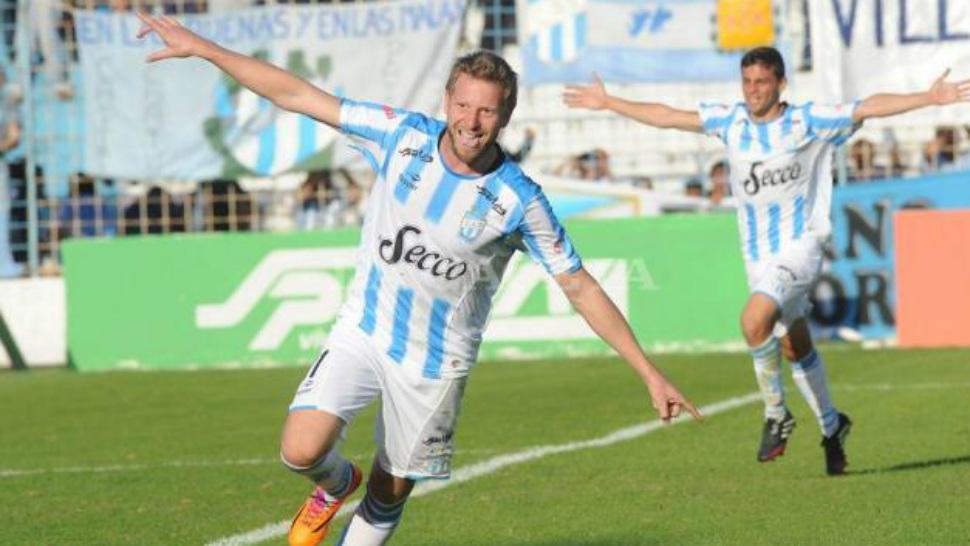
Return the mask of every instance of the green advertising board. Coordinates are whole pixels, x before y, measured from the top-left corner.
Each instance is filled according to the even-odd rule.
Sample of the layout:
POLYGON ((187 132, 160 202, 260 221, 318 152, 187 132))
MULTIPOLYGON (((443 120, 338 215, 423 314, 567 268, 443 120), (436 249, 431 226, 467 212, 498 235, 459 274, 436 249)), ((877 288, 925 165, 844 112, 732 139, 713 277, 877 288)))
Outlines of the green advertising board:
MULTIPOLYGON (((359 230, 271 234, 218 234, 67 241, 63 247, 68 307, 68 347, 71 364, 80 370, 282 366, 305 365, 324 345, 354 270, 359 230)), ((587 266, 629 319, 642 344, 650 351, 709 350, 740 344, 737 317, 747 295, 733 214, 676 216, 641 219, 572 221, 566 225, 587 266)), ((523 255, 512 261, 495 300, 481 355, 482 359, 553 358, 610 353, 608 349, 571 308, 554 281, 523 255)))

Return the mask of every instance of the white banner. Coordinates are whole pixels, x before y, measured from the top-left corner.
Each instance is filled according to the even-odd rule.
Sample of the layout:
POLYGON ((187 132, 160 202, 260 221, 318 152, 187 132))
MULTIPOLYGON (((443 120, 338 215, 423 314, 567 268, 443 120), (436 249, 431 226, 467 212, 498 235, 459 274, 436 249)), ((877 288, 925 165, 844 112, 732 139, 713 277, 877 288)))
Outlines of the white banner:
MULTIPOLYGON (((828 100, 852 100, 883 92, 913 92, 925 90, 947 68, 952 68, 951 79, 970 79, 970 0, 820 0, 810 2, 813 62, 814 70, 818 72, 824 94, 828 100)), ((970 107, 960 105, 923 111, 921 115, 950 123, 970 121, 970 107)))
MULTIPOLYGON (((134 38, 140 23, 130 14, 76 11, 75 20, 84 91, 85 171, 92 175, 125 178, 202 180, 244 174, 269 175, 300 166, 343 164, 356 157, 342 144, 330 151, 338 132, 308 118, 277 110, 269 102, 244 89, 207 62, 196 59, 144 63, 144 58, 162 45, 154 35, 144 41, 134 38)), ((186 26, 224 46, 245 54, 258 56, 287 69, 334 94, 426 112, 437 111, 443 95, 444 80, 452 63, 467 0, 405 0, 388 2, 317 5, 281 5, 214 14, 186 15, 181 20, 186 26)))
MULTIPOLYGON (((27 365, 31 367, 64 365, 67 360, 67 342, 65 287, 63 278, 34 278, 0 281, 0 311, 27 365)), ((10 367, 10 359, 0 344, 0 368, 10 367)))

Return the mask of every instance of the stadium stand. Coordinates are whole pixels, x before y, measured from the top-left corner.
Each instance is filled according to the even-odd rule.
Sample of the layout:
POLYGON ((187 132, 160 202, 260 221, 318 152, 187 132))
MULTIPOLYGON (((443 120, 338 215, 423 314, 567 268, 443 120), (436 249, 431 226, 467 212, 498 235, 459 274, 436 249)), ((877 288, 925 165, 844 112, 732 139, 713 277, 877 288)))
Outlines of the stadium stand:
MULTIPOLYGON (((111 101, 111 93, 86 98, 81 91, 72 15, 75 10, 161 10, 172 15, 237 10, 260 5, 324 3, 320 0, 51 0, 23 2, 0 0, 0 71, 4 80, 3 99, 20 131, 16 147, 3 154, 3 165, 10 172, 6 191, 10 208, 8 225, 0 227, 9 237, 12 264, 0 264, 0 274, 11 276, 59 273, 59 243, 68 237, 96 237, 175 232, 322 229, 358 222, 361 198, 372 178, 368 172, 322 173, 295 173, 273 179, 251 178, 206 181, 88 179, 77 166, 91 138, 83 125, 83 101, 111 101), (84 179, 84 193, 78 193, 76 181, 84 179)), ((710 189, 707 173, 723 157, 719 143, 705 136, 654 129, 613 116, 563 108, 559 84, 521 88, 518 112, 502 138, 508 150, 519 150, 528 131, 534 135, 523 163, 530 172, 553 173, 572 158, 601 147, 609 154, 610 177, 599 182, 651 188, 661 194, 682 194, 685 181, 697 177, 710 189)), ((937 127, 933 122, 896 121, 863 127, 853 141, 866 142, 866 172, 845 168, 842 182, 869 180, 885 174, 912 175, 966 165, 969 138, 965 127, 937 127)), ((461 50, 484 48, 500 51, 515 66, 520 62, 514 0, 476 0, 469 6, 461 50)), ((646 84, 615 86, 617 94, 647 100, 653 96, 682 108, 692 108, 705 99, 740 96, 737 82, 646 84)), ((811 52, 808 47, 790 77, 795 100, 820 94, 816 77, 810 70, 811 52)), ((786 24, 797 43, 805 33, 804 0, 792 0, 786 24)))

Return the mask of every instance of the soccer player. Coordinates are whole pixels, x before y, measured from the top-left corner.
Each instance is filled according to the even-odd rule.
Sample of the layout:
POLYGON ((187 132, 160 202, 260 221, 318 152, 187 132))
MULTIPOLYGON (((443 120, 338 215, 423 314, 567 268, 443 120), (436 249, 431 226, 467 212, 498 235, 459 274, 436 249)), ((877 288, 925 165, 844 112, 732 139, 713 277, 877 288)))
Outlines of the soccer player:
POLYGON ((144 24, 138 36, 157 33, 166 47, 149 55, 148 61, 190 56, 205 59, 281 108, 305 114, 346 133, 377 173, 363 224, 356 274, 327 346, 297 389, 282 433, 281 456, 286 467, 311 479, 317 486, 293 519, 288 540, 293 545, 315 545, 325 536, 331 518, 362 481, 362 472, 337 451, 340 434, 362 408, 380 396, 381 410, 377 425, 377 450, 364 497, 340 541, 349 546, 385 544, 395 528, 416 479, 449 477, 455 428, 467 376, 476 359, 494 293, 514 250, 523 248, 550 273, 591 327, 625 359, 645 384, 661 418, 667 420, 686 410, 699 419, 699 412, 644 355, 623 315, 584 267, 572 243, 552 212, 543 191, 499 148, 495 140, 515 109, 517 93, 516 75, 501 57, 482 51, 456 60, 444 90, 445 121, 383 105, 340 99, 275 66, 230 51, 196 35, 171 18, 139 15, 144 24))
POLYGON ((757 460, 765 462, 782 455, 796 422, 785 403, 780 365, 780 352, 791 363, 793 379, 819 422, 828 475, 843 474, 847 465, 844 447, 852 422, 846 414, 838 412, 830 397, 823 361, 814 347, 805 318, 809 305, 809 292, 818 277, 822 263, 822 246, 831 233, 832 151, 847 140, 865 119, 896 115, 919 108, 970 100, 970 81, 955 83, 945 81, 946 72, 925 92, 906 94, 877 94, 853 103, 831 105, 807 104, 793 105, 779 99, 786 85, 784 60, 775 48, 763 47, 750 50, 741 60, 743 102, 734 104, 702 103, 698 111, 679 110, 660 103, 630 101, 609 95, 598 77, 591 85, 567 86, 562 97, 569 107, 608 110, 651 126, 701 132, 718 138, 727 146, 731 186, 738 205, 738 223, 750 294, 740 318, 741 329, 753 358, 755 374, 765 405, 765 420, 757 460))

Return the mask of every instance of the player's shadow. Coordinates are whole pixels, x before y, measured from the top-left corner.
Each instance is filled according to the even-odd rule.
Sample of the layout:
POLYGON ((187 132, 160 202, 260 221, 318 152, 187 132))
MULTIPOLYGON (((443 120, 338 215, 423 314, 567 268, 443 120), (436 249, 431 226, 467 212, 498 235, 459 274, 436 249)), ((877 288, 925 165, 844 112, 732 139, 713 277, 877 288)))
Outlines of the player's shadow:
POLYGON ((919 470, 937 467, 964 464, 970 464, 970 455, 945 458, 930 460, 904 463, 882 468, 865 469, 856 471, 850 470, 845 473, 849 475, 863 475, 902 471, 919 470))

